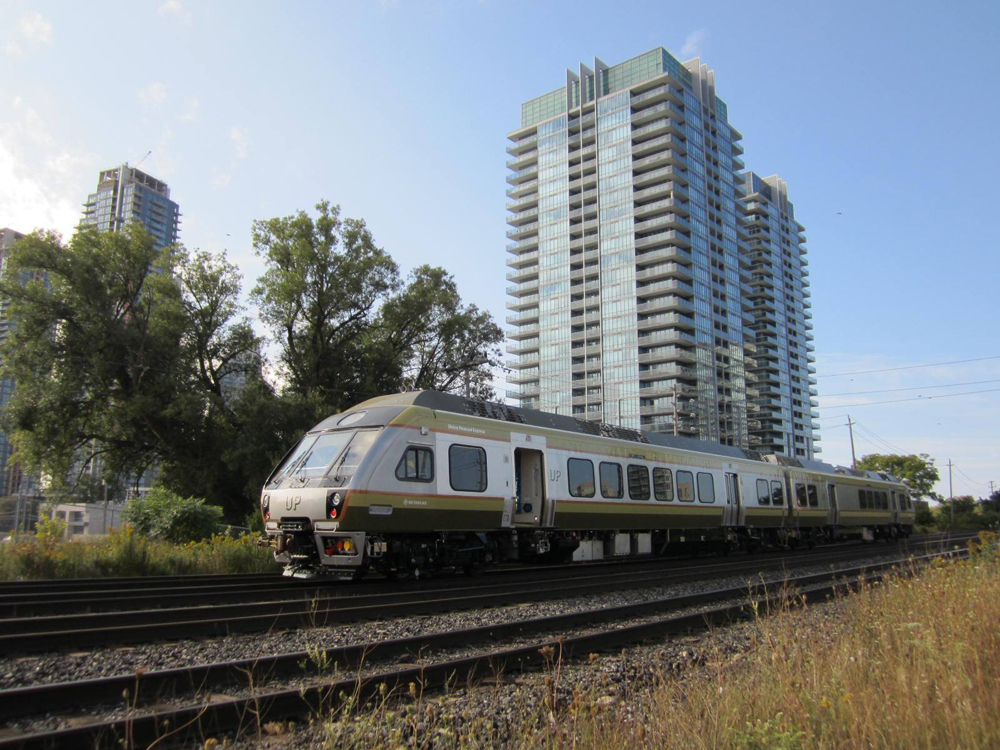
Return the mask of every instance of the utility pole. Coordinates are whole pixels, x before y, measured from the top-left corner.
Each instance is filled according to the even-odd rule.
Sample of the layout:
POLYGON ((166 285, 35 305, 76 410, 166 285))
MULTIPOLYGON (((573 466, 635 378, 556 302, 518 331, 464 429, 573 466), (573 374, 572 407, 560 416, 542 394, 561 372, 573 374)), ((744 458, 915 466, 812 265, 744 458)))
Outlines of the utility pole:
POLYGON ((952 471, 953 463, 951 459, 949 458, 947 466, 948 466, 949 476, 949 504, 951 508, 952 524, 954 526, 955 517, 952 478, 952 471))
POLYGON ((617 426, 621 429, 622 413, 622 398, 617 398, 617 426))
POLYGON ((857 468, 857 463, 856 459, 854 439, 853 432, 853 422, 848 413, 848 421, 847 425, 849 428, 851 446, 852 456, 852 468, 855 469, 857 468))

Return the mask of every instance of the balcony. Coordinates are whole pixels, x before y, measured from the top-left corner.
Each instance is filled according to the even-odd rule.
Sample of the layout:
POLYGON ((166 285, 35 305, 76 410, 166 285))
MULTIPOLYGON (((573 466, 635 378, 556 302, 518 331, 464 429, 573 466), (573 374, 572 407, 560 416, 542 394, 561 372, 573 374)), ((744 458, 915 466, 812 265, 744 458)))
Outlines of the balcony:
POLYGON ((506 147, 507 153, 514 155, 522 152, 529 147, 534 147, 538 139, 537 133, 516 141, 506 147))
MULTIPOLYGON (((674 362, 681 362, 694 363, 696 359, 694 352, 688 349, 684 349, 676 346, 662 346, 643 354, 640 354, 638 360, 640 364, 650 364, 674 362)), ((645 372, 658 372, 654 367, 649 370, 640 370, 639 377, 643 378, 645 372)))
POLYGON ((506 236, 510 239, 518 239, 532 232, 537 232, 539 224, 537 221, 520 225, 515 228, 511 229, 506 232, 506 236))
POLYGON ((642 314, 648 314, 669 311, 677 311, 689 313, 693 312, 693 308, 691 304, 687 299, 673 295, 666 295, 654 299, 636 306, 636 312, 642 314))
POLYGON ((676 122, 668 118, 663 118, 633 130, 631 136, 633 142, 643 142, 667 133, 671 133, 681 138, 685 137, 683 126, 676 122))
POLYGON ((507 182, 513 185, 519 185, 528 180, 537 178, 538 170, 538 166, 531 166, 507 176, 507 182))
MULTIPOLYGON (((690 238, 686 235, 673 229, 669 229, 650 234, 640 238, 636 238, 634 242, 634 246, 637 251, 644 248, 650 249, 669 245, 673 247, 688 248, 691 246, 690 238)), ((637 262, 639 261, 639 257, 637 253, 637 262)), ((687 257, 691 257, 689 253, 687 257)))
POLYGON ((530 180, 532 181, 525 182, 507 189, 505 194, 509 197, 515 198, 520 197, 537 188, 537 180, 530 180))
POLYGON ((508 286, 506 291, 508 295, 518 297, 533 293, 537 293, 539 288, 539 283, 537 279, 532 279, 534 280, 524 282, 515 286, 508 286))
POLYGON ((532 150, 520 155, 513 159, 507 160, 506 165, 509 168, 516 171, 521 170, 530 164, 535 164, 537 167, 537 162, 538 154, 537 150, 532 150))
POLYGON ((655 329, 677 327, 690 329, 694 329, 694 318, 688 315, 674 312, 654 315, 638 320, 637 325, 639 331, 649 331, 655 329))
MULTIPOLYGON (((506 223, 519 228, 519 223, 524 222, 538 215, 538 208, 533 208, 507 217, 506 223)), ((538 222, 534 220, 533 224, 537 226, 538 222)), ((510 231, 518 231, 516 229, 510 231)))
POLYGON ((509 211, 518 212, 528 208, 537 207, 538 203, 538 196, 537 192, 519 198, 518 200, 507 202, 506 206, 509 211))
POLYGON ((633 187, 640 187, 658 181, 669 180, 677 180, 683 185, 687 185, 688 181, 684 171, 677 167, 671 165, 640 174, 633 177, 633 187))
POLYGON ((539 318, 539 311, 537 307, 533 307, 524 310, 518 314, 506 316, 506 321, 508 324, 521 326, 529 322, 537 322, 539 318))
POLYGON ((694 294, 694 286, 686 282, 676 279, 661 281, 636 288, 636 297, 642 298, 665 291, 680 291, 692 295, 694 294))
POLYGON ((684 112, 677 105, 670 101, 664 101, 659 104, 649 107, 640 110, 632 113, 631 121, 633 125, 642 125, 662 114, 667 114, 682 122, 685 118, 684 112))
MULTIPOLYGON (((643 216, 654 216, 659 213, 668 211, 686 218, 689 213, 687 205, 673 198, 664 198, 666 199, 657 200, 634 208, 634 215, 637 219, 643 216)), ((684 218, 685 223, 689 228, 689 222, 684 218)), ((639 227, 639 221, 637 221, 635 226, 639 227)))
POLYGON ((539 299, 539 294, 534 294, 526 295, 506 302, 506 308, 513 310, 520 310, 532 306, 537 306, 539 299))
POLYGON ((538 250, 526 252, 507 259, 506 264, 513 268, 523 268, 529 264, 537 264, 538 256, 538 250))
POLYGON ((505 278, 509 281, 516 282, 522 282, 538 276, 538 266, 536 264, 523 269, 518 269, 507 273, 505 278))
POLYGON ((539 239, 537 235, 512 243, 508 243, 506 247, 507 252, 512 253, 519 253, 529 249, 538 247, 539 239))
POLYGON ((507 338, 515 340, 519 340, 528 338, 532 336, 537 336, 539 329, 539 325, 535 324, 533 325, 526 325, 520 326, 512 330, 507 333, 507 338))
POLYGON ((664 148, 668 148, 682 155, 686 155, 687 151, 686 144, 674 135, 668 134, 640 142, 634 145, 632 149, 633 157, 642 157, 664 148))
MULTIPOLYGON (((652 280, 664 278, 678 278, 688 280, 692 280, 692 275, 690 269, 676 263, 668 262, 652 266, 646 267, 636 272, 636 280, 652 280)), ((656 253, 667 252, 658 250, 652 252, 656 253)), ((675 251, 680 251, 680 248, 674 248, 675 251)))
POLYGON ((634 226, 635 233, 648 232, 658 227, 680 229, 690 233, 691 227, 687 219, 677 214, 670 213, 661 216, 639 221, 635 221, 634 226))
POLYGON ((518 345, 508 345, 506 348, 507 353, 521 356, 533 352, 537 352, 539 348, 539 343, 537 338, 529 339, 518 345))

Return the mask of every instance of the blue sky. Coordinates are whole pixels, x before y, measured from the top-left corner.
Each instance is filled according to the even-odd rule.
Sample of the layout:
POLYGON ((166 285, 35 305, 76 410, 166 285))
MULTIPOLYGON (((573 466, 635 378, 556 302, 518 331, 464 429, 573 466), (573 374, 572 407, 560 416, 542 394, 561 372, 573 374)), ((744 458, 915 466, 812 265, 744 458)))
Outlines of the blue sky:
POLYGON ((807 226, 825 461, 850 462, 843 405, 924 396, 918 401, 850 408, 859 423, 858 455, 897 448, 956 462, 955 493, 984 494, 988 480, 1000 480, 1000 392, 927 400, 928 396, 1000 388, 1000 360, 834 377, 838 374, 1000 355, 996 298, 1000 264, 994 227, 996 184, 994 159, 1000 55, 993 37, 1000 18, 996 2, 764 3, 401 1, 365 2, 5 2, 0 13, 0 223, 24 231, 46 226, 69 233, 100 169, 150 154, 141 167, 169 183, 183 213, 182 241, 190 247, 229 251, 251 285, 261 268, 250 247, 250 221, 289 213, 327 198, 367 221, 376 238, 406 270, 426 261, 442 265, 455 274, 464 297, 503 319, 505 311, 505 134, 519 126, 519 104, 563 84, 566 69, 598 57, 612 65, 662 44, 682 61, 698 55, 717 73, 718 94, 728 102, 731 122, 742 134, 748 168, 786 178, 799 220, 807 226))

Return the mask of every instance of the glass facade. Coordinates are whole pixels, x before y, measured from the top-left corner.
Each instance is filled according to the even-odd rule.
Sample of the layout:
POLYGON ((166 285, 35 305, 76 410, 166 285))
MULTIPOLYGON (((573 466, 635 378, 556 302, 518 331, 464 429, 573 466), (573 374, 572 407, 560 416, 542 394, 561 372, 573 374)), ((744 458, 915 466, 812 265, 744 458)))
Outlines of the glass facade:
POLYGON ((793 204, 788 200, 787 184, 777 176, 762 178, 751 171, 743 175, 747 194, 743 207, 748 225, 748 250, 751 267, 751 299, 754 322, 749 326, 756 350, 750 369, 759 394, 750 423, 751 437, 762 452, 812 459, 819 452, 817 426, 813 422, 816 396, 810 297, 804 232, 805 228, 795 220, 793 204))
POLYGON ((567 73, 566 87, 522 105, 522 128, 510 134, 508 188, 510 273, 510 346, 513 389, 508 395, 526 406, 639 429, 666 431, 748 447, 747 398, 756 394, 748 387, 745 324, 749 324, 747 235, 740 203, 744 194, 738 132, 729 125, 726 105, 715 95, 714 74, 697 60, 682 64, 661 47, 611 67, 598 60, 567 73))

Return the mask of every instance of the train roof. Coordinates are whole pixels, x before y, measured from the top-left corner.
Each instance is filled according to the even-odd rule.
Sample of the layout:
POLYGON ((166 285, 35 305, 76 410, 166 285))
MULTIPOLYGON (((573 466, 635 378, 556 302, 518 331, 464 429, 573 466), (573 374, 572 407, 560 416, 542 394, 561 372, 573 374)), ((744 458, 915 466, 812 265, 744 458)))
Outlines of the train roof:
POLYGON ((633 430, 599 422, 578 419, 574 417, 468 398, 453 394, 429 390, 401 392, 371 399, 354 408, 419 406, 429 409, 575 433, 616 439, 732 458, 763 462, 824 473, 852 476, 858 479, 902 483, 888 473, 838 467, 825 462, 778 455, 763 455, 757 451, 713 442, 661 433, 633 430))

